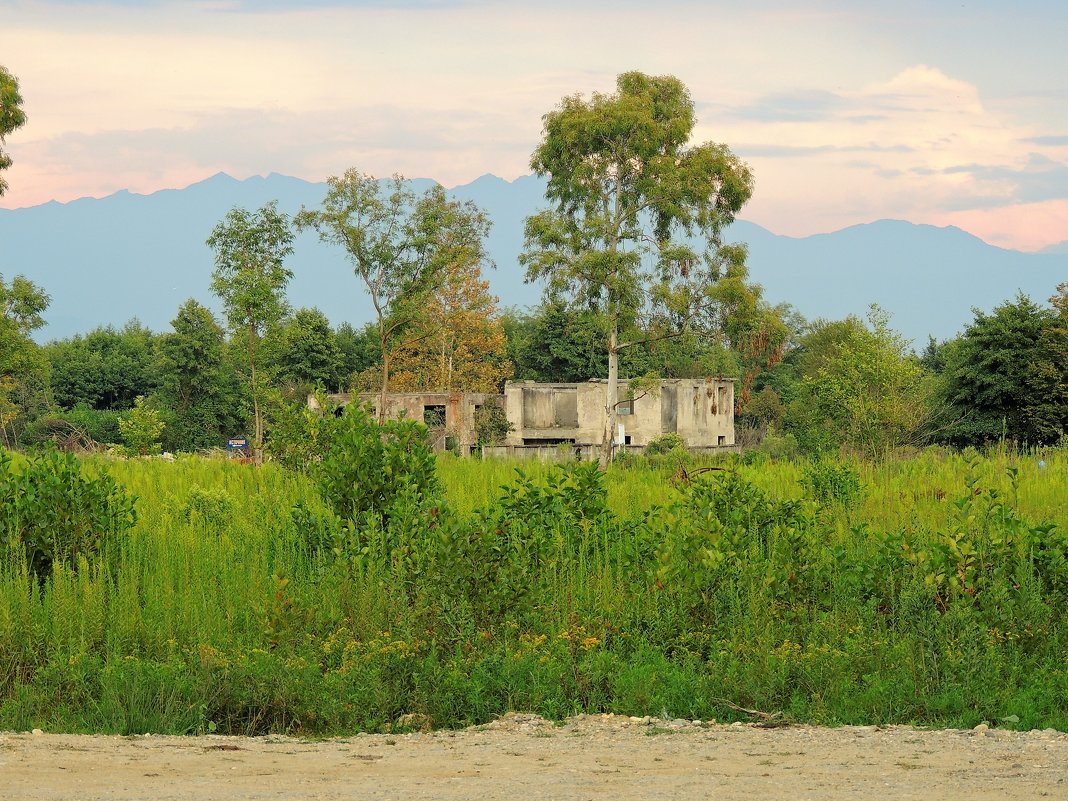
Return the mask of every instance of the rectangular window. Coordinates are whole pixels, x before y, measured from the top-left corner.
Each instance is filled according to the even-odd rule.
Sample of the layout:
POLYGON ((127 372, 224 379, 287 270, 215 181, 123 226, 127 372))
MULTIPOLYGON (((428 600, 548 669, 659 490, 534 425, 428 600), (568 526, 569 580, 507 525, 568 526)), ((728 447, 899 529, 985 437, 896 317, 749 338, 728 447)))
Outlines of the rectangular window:
POLYGON ((622 416, 629 415, 633 415, 634 411, 634 400, 632 399, 622 401, 617 404, 617 415, 622 416))
POLYGON ((446 420, 446 407, 443 405, 424 405, 423 410, 423 420, 426 425, 431 428, 441 428, 445 426, 446 420))

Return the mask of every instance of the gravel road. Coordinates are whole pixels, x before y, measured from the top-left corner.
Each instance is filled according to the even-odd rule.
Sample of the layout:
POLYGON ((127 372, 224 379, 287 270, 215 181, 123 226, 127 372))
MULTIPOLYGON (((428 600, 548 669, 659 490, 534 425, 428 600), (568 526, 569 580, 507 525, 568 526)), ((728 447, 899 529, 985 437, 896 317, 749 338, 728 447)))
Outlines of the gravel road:
POLYGON ((264 738, 58 735, 34 733, 0 733, 0 796, 7 801, 215 800, 408 799, 669 799, 880 799, 1068 799, 1068 735, 1051 730, 1020 733, 997 730, 920 730, 907 727, 777 728, 613 716, 580 716, 559 727, 534 715, 510 714, 488 725, 455 732, 366 735, 317 742, 274 736, 264 738))

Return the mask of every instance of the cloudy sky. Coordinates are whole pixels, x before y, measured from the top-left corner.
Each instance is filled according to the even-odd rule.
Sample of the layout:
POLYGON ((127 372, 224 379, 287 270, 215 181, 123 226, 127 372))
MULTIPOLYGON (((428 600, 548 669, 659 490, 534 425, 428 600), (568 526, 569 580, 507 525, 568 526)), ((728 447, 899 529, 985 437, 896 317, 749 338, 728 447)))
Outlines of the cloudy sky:
POLYGON ((698 112, 697 140, 725 142, 754 168, 757 192, 742 216, 781 234, 806 235, 887 217, 961 227, 994 244, 1033 251, 1068 239, 1068 8, 1062 0, 946 2, 939 0, 759 0, 724 2, 573 0, 528 4, 467 0, 356 1, 218 0, 180 3, 163 0, 0 0, 0 62, 19 78, 29 121, 5 145, 15 160, 0 207, 14 208, 129 189, 141 193, 188 185, 222 170, 238 178, 275 171, 318 181, 353 166, 372 173, 434 178, 451 187, 490 172, 510 180, 529 172, 528 159, 541 134, 541 116, 567 94, 612 91, 616 74, 632 69, 679 76, 691 90, 698 112))

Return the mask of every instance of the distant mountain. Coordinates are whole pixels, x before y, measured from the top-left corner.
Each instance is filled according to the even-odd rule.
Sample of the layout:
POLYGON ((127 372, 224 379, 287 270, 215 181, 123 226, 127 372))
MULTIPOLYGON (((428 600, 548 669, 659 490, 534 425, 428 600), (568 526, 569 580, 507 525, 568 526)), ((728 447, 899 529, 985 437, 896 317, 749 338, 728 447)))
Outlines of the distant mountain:
MULTIPOLYGON (((134 316, 153 329, 166 330, 179 305, 191 296, 219 311, 209 288, 213 255, 204 242, 214 225, 235 205, 254 208, 274 199, 285 213, 320 203, 327 185, 275 174, 240 181, 220 174, 181 190, 166 190, 143 196, 123 191, 107 197, 0 211, 0 273, 8 278, 21 272, 46 289, 53 299, 39 341, 65 337, 107 324, 119 326, 134 316)), ((929 333, 941 339, 954 335, 972 319, 972 307, 987 310, 1021 292, 1044 302, 1059 283, 1068 280, 1068 251, 1028 254, 993 247, 957 228, 939 228, 900 221, 884 220, 805 238, 780 237, 753 223, 739 220, 729 231, 729 239, 748 243, 751 277, 762 284, 769 302, 789 302, 807 317, 841 318, 849 314, 863 315, 873 301, 892 313, 894 326, 921 347, 929 333)), ((524 284, 519 262, 524 218, 544 206, 544 183, 531 175, 509 182, 487 174, 473 182, 450 190, 457 198, 474 201, 489 213, 494 223, 487 247, 498 268, 487 275, 503 306, 533 306, 540 300, 540 288, 524 284)), ((346 320, 358 325, 371 319, 371 308, 343 253, 306 233, 299 236, 289 265, 296 274, 288 295, 293 306, 317 306, 336 323, 346 320)), ((413 181, 417 189, 430 185, 428 180, 413 181)))

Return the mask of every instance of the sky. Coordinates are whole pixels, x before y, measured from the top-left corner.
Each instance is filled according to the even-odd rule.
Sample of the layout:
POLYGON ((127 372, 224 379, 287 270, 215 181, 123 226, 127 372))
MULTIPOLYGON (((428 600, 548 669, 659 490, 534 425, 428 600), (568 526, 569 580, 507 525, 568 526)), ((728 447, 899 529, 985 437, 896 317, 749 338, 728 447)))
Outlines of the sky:
POLYGON ((724 142, 753 168, 756 189, 741 216, 782 235, 805 236, 884 218, 961 227, 994 245, 1033 252, 1068 239, 1068 3, 1058 0, 951 2, 923 0, 705 2, 609 0, 513 3, 466 0, 291 2, 284 0, 124 1, 0 0, 0 62, 19 79, 28 121, 3 146, 14 160, 0 209, 102 196, 124 189, 139 193, 183 187, 222 171, 239 178, 276 172, 318 181, 354 166, 369 174, 432 178, 453 187, 490 172, 508 180, 530 173, 529 159, 542 134, 541 117, 567 95, 613 91, 616 74, 631 70, 677 76, 690 88, 698 118, 694 142, 724 142))

